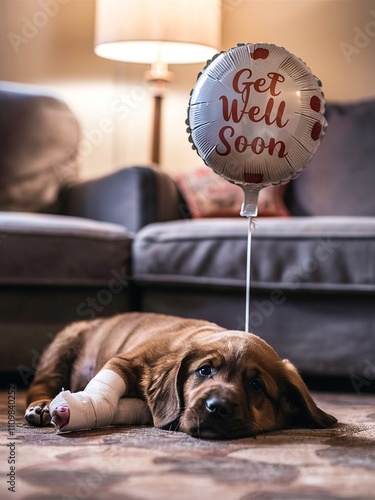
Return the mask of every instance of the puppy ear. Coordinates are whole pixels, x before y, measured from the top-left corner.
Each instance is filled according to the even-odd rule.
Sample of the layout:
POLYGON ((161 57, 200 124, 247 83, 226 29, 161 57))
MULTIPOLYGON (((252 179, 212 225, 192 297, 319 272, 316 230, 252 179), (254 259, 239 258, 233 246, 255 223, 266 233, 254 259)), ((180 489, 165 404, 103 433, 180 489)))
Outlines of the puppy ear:
POLYGON ((310 394, 308 389, 292 363, 288 360, 282 360, 284 366, 285 374, 283 394, 281 397, 281 408, 286 418, 289 425, 307 426, 314 428, 325 428, 333 426, 338 420, 317 407, 310 394))
POLYGON ((167 366, 159 367, 160 373, 157 373, 148 390, 148 403, 152 413, 154 426, 160 428, 170 430, 174 430, 178 429, 179 420, 184 406, 183 397, 183 388, 187 375, 186 371, 187 359, 170 361, 167 366))

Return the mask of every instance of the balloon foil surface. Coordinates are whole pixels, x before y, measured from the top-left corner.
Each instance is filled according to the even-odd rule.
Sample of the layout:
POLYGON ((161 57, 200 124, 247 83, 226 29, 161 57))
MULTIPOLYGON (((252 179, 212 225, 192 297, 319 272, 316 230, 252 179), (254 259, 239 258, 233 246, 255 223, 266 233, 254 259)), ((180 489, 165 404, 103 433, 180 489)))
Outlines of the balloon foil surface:
POLYGON ((312 157, 319 145, 327 124, 324 116, 325 102, 320 83, 303 62, 283 48, 268 44, 243 44, 215 56, 201 72, 191 93, 187 120, 189 139, 204 162, 218 174, 244 188, 257 191, 266 185, 283 183, 296 177, 312 157))

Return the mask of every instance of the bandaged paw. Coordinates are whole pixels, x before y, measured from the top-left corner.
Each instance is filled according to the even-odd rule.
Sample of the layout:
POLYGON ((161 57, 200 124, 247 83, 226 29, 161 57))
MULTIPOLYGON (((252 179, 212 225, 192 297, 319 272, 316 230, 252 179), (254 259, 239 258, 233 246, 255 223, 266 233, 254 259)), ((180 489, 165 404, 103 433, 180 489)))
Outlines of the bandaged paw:
POLYGON ((89 383, 84 390, 73 394, 69 391, 63 391, 51 402, 50 407, 51 420, 57 427, 60 431, 71 430, 75 430, 100 427, 111 424, 115 415, 119 400, 124 393, 126 389, 125 383, 121 377, 111 370, 101 370, 89 383))
POLYGON ((127 398, 120 399, 125 392, 126 386, 122 378, 111 370, 101 370, 89 383, 84 390, 73 394, 69 391, 63 391, 51 402, 49 407, 52 421, 59 431, 69 431, 95 428, 113 424, 140 424, 153 423, 147 404, 143 400, 127 398))

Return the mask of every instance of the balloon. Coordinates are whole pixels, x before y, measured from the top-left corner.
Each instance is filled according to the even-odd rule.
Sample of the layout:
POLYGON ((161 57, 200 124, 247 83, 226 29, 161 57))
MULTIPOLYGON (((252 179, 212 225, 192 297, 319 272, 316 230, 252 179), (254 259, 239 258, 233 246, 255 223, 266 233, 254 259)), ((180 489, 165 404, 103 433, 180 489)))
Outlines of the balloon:
POLYGON ((327 123, 324 117, 325 103, 320 81, 314 76, 304 62, 283 48, 269 44, 259 43, 255 44, 241 44, 236 47, 218 54, 207 64, 200 74, 190 96, 187 120, 189 139, 206 165, 229 181, 241 186, 246 193, 241 215, 256 215, 258 192, 267 185, 284 183, 298 176, 316 151, 324 134, 327 123))

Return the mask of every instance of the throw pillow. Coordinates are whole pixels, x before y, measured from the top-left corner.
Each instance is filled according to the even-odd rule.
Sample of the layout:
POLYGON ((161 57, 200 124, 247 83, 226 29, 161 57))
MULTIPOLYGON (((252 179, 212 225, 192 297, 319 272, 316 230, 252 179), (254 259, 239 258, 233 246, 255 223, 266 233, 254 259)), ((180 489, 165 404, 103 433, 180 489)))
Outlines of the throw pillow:
MULTIPOLYGON (((243 199, 243 191, 241 187, 229 182, 217 174, 209 168, 203 166, 177 176, 174 178, 186 202, 193 218, 214 217, 235 217, 239 216, 243 199)), ((269 186, 261 190, 259 195, 258 210, 258 216, 286 216, 290 215, 284 203, 285 185, 278 186, 269 186)))

